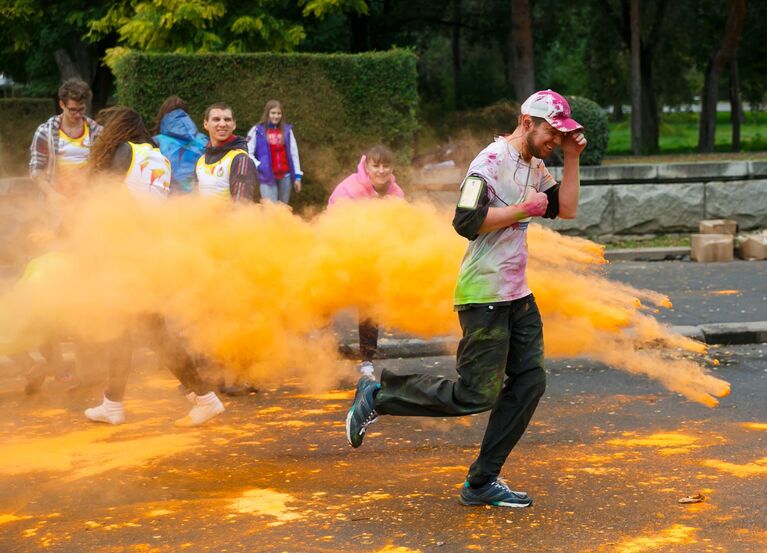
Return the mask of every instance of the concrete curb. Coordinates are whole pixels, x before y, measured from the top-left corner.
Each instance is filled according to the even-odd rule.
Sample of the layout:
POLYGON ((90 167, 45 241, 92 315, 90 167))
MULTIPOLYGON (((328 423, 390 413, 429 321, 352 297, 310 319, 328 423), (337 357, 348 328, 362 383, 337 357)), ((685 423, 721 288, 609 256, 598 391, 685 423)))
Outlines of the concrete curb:
MULTIPOLYGON (((696 325, 679 325, 670 327, 672 332, 711 345, 737 345, 761 343, 767 343, 767 321, 743 323, 715 323, 696 325)), ((450 336, 442 336, 427 340, 414 338, 402 339, 379 339, 378 359, 425 357, 447 355, 453 355, 457 349, 459 338, 450 336)), ((359 347, 357 343, 340 345, 339 349, 343 355, 352 358, 358 358, 359 347)))
POLYGON ((605 250, 605 259, 609 261, 657 261, 681 259, 691 256, 691 247, 654 247, 652 248, 634 248, 605 250))

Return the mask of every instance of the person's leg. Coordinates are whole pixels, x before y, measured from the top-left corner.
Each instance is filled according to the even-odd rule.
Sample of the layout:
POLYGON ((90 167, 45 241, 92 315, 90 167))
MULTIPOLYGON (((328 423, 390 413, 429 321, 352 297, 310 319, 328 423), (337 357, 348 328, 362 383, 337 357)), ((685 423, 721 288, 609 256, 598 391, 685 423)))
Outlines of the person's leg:
POLYGON ((203 424, 224 411, 225 407, 212 389, 212 385, 202 380, 193 359, 179 339, 170 332, 164 319, 158 316, 152 320, 153 334, 161 361, 175 376, 188 392, 187 398, 193 406, 189 413, 184 417, 176 421, 177 426, 197 426, 203 424))
POLYGON ((459 317, 464 335, 458 347, 456 370, 459 376, 455 379, 418 373, 397 374, 384 369, 381 376, 381 383, 377 384, 373 376, 363 374, 358 382, 354 400, 346 418, 346 440, 355 448, 361 445, 368 426, 377 420, 378 415, 421 416, 459 416, 482 412, 493 407, 501 390, 509 345, 508 327, 510 307, 483 306, 459 312, 459 317))
POLYGON ((100 343, 89 349, 93 352, 92 359, 100 362, 101 367, 108 366, 108 382, 101 405, 85 410, 85 415, 90 421, 114 424, 120 424, 126 421, 123 400, 129 371, 131 367, 132 351, 132 341, 130 333, 126 332, 123 336, 108 342, 100 343))
POLYGON ((359 336, 359 346, 361 359, 360 370, 363 374, 368 374, 372 375, 374 371, 372 361, 377 353, 379 329, 378 325, 372 319, 366 318, 359 322, 358 328, 359 336))
POLYGON ((416 373, 396 374, 384 369, 381 378, 381 387, 375 398, 375 408, 378 414, 405 416, 458 416, 482 412, 492 408, 501 390, 509 345, 508 324, 510 307, 482 306, 458 312, 463 334, 458 348, 456 370, 460 376, 456 379, 416 373))
POLYGON ((163 322, 161 322, 162 334, 156 336, 157 340, 157 352, 161 362, 179 381, 187 391, 195 393, 197 395, 204 395, 212 391, 213 386, 205 382, 201 377, 193 359, 177 338, 172 337, 167 331, 163 322))
POLYGON ((24 390, 26 395, 33 395, 39 393, 48 373, 48 367, 42 355, 38 352, 25 352, 25 353, 13 355, 12 359, 15 365, 21 369, 24 375, 26 381, 24 390))
POLYGON ((472 487, 477 487, 497 478, 508 455, 524 433, 545 390, 546 382, 543 354, 543 333, 541 317, 532 295, 513 302, 509 322, 510 331, 508 359, 506 369, 507 379, 497 403, 491 413, 477 460, 472 465, 469 471, 468 480, 472 487))
POLYGON ((108 367, 108 382, 104 394, 107 399, 113 402, 122 402, 124 397, 129 373, 131 368, 132 354, 132 337, 128 331, 122 337, 108 342, 98 344, 95 348, 97 360, 101 362, 99 365, 108 367))
POLYGON ((287 204, 289 203, 290 198, 293 186, 293 183, 290 175, 286 175, 284 178, 277 181, 278 195, 278 201, 287 204))
POLYGON ((265 201, 269 201, 275 203, 278 201, 278 187, 275 185, 264 184, 260 184, 259 188, 262 200, 265 201))

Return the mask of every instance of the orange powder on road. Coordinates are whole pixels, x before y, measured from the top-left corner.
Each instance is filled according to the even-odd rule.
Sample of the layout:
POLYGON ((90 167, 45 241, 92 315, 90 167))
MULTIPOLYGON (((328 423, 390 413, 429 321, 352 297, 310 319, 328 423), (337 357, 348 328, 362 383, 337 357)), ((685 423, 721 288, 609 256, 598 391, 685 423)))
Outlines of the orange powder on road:
POLYGON ((615 545, 612 550, 618 553, 639 553, 657 551, 662 547, 673 545, 681 545, 698 543, 695 535, 698 529, 679 524, 676 524, 655 534, 632 538, 615 545))
MULTIPOLYGON (((164 203, 140 204, 122 190, 93 192, 83 203, 65 239, 25 278, 0 290, 0 353, 25 350, 53 335, 100 341, 118 336, 143 313, 159 313, 185 336, 190 348, 264 383, 298 377, 314 388, 326 389, 338 383, 340 376, 335 340, 327 328, 333 314, 354 306, 385 326, 426 337, 458 333, 457 317, 452 311, 453 289, 466 242, 451 229, 450 214, 438 212, 433 206, 391 200, 343 203, 311 220, 303 220, 281 205, 255 205, 237 209, 193 198, 178 198, 164 203)), ((531 256, 527 272, 546 325, 546 351, 549 356, 586 356, 628 371, 657 379, 670 389, 712 407, 730 387, 678 352, 706 352, 700 343, 672 334, 649 314, 653 308, 670 304, 665 296, 607 280, 600 272, 604 260, 602 247, 584 239, 566 237, 532 224, 528 233, 531 256)))
POLYGON ((749 478, 761 476, 767 476, 767 456, 750 463, 743 464, 739 464, 718 460, 705 460, 702 465, 709 467, 725 472, 729 473, 737 477, 744 478, 749 478))

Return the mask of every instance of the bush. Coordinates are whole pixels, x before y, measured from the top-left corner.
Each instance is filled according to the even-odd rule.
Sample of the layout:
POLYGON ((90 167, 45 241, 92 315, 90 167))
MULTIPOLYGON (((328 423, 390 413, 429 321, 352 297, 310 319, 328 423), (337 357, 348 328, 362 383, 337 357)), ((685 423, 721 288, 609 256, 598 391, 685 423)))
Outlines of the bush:
POLYGON ((575 96, 567 97, 574 119, 584 126, 584 130, 588 143, 586 148, 581 156, 581 165, 600 165, 607 151, 609 135, 609 127, 607 114, 597 103, 587 98, 575 96))
MULTIPOLYGON (((580 158, 581 166, 592 165, 600 165, 607 149, 609 134, 609 127, 607 115, 599 105, 591 100, 582 97, 573 96, 567 97, 572 113, 572 118, 579 122, 584 128, 584 132, 588 141, 587 146, 580 158)), ((545 161, 546 165, 550 167, 563 166, 563 154, 558 146, 545 161)))
POLYGON ((0 177, 27 175, 29 158, 29 148, 36 128, 42 123, 55 114, 55 104, 51 99, 33 98, 0 98, 0 177))
MULTIPOLYGON (((238 134, 245 135, 250 127, 260 119, 265 103, 272 98, 283 102, 286 121, 295 125, 306 189, 320 184, 329 189, 341 178, 354 171, 361 153, 370 145, 381 142, 393 148, 399 163, 409 163, 412 156, 413 135, 416 130, 417 80, 415 55, 411 51, 399 50, 358 54, 285 54, 263 53, 239 54, 158 54, 132 53, 119 60, 114 68, 119 103, 134 107, 149 125, 163 100, 169 95, 178 94, 188 103, 191 115, 201 128, 205 108, 213 102, 224 101, 232 106, 238 123, 238 134)), ((323 194, 306 194, 318 198, 323 194)))

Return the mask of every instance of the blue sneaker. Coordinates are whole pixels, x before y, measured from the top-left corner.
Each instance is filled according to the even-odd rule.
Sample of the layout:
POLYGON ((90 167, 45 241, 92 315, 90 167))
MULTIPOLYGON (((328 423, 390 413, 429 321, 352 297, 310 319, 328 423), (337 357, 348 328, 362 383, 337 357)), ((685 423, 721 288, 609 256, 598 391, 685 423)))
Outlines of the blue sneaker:
POLYGON ((502 479, 497 478, 488 482, 479 488, 471 488, 467 480, 461 490, 459 499, 460 503, 466 506, 481 506, 486 505, 517 508, 529 507, 533 501, 525 492, 514 491, 510 489, 502 479))
POLYGON ((364 375, 358 381, 355 397, 351 407, 348 412, 346 420, 346 433, 347 439, 350 445, 355 448, 359 447, 362 443, 366 429, 369 425, 377 421, 378 415, 375 408, 374 392, 381 387, 372 376, 364 375))

